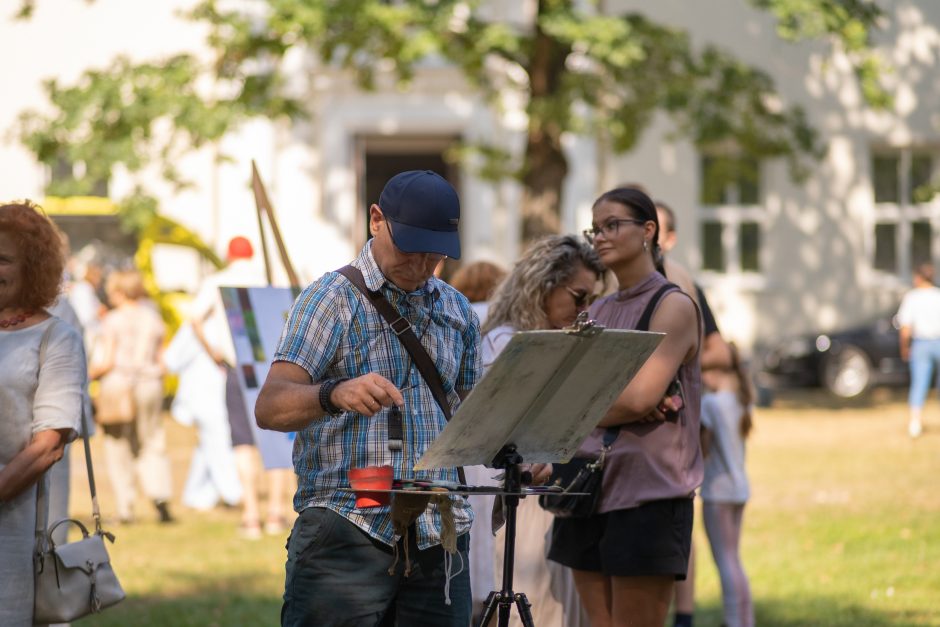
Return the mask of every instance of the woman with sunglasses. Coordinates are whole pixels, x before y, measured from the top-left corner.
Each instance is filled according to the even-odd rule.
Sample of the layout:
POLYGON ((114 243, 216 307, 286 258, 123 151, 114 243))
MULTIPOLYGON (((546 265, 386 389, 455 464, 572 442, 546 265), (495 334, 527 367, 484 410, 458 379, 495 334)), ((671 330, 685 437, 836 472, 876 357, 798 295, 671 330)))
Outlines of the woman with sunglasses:
POLYGON ((695 303, 662 275, 656 207, 647 195, 636 189, 617 188, 602 195, 593 203, 593 227, 585 233, 603 263, 617 278, 619 291, 593 303, 590 317, 608 328, 634 329, 655 295, 660 294, 649 323, 649 330, 666 334, 660 345, 605 414, 597 427, 581 447, 579 456, 597 455, 607 427, 620 428, 606 459, 600 501, 596 514, 586 518, 555 519, 549 559, 572 569, 578 593, 594 627, 626 625, 663 627, 676 581, 686 578, 693 517, 692 496, 704 476, 699 441, 700 376, 697 356, 700 346, 701 324, 695 303), (670 389, 677 377, 679 394, 670 389))
MULTIPOLYGON (((528 249, 493 295, 486 320, 483 326, 482 359, 484 368, 488 368, 517 331, 556 329, 571 325, 579 314, 588 308, 605 274, 605 268, 590 245, 573 236, 549 236, 537 241, 528 249)), ((525 592, 532 605, 531 611, 535 625, 562 625, 576 627, 589 625, 579 606, 569 570, 546 561, 547 543, 553 516, 539 507, 535 498, 521 500, 518 511, 518 524, 515 548, 514 589, 525 592)), ((489 533, 489 507, 478 511, 471 535, 471 546, 475 538, 489 533)), ((496 572, 501 572, 503 543, 498 539, 494 542, 496 554, 496 572)))

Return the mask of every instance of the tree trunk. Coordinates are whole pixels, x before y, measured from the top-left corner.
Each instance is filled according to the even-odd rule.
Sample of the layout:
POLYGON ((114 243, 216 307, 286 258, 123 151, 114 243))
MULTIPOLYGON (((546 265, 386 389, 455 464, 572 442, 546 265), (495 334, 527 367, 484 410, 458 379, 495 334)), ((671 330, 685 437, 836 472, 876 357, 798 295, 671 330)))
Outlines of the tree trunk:
MULTIPOLYGON (((560 80, 565 70, 565 61, 570 51, 569 47, 561 44, 542 31, 537 20, 532 47, 529 70, 530 98, 528 107, 529 123, 523 177, 522 222, 522 236, 524 245, 544 235, 558 233, 560 229, 560 207, 563 184, 568 172, 568 164, 562 149, 561 140, 564 121, 551 116, 568 115, 568 110, 558 111, 560 80)), ((552 0, 539 0, 539 15, 546 13, 546 5, 552 0)))

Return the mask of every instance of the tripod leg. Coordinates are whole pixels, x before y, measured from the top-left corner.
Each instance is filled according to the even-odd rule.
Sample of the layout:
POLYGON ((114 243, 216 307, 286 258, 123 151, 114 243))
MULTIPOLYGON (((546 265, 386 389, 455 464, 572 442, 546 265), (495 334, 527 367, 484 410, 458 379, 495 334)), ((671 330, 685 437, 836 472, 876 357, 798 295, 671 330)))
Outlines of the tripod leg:
POLYGON ((534 627, 533 617, 530 610, 531 604, 524 593, 517 593, 514 600, 518 610, 523 627, 534 627))
POLYGON ((487 627, 495 612, 501 597, 500 593, 496 591, 491 591, 488 595, 484 603, 484 610, 477 627, 487 627))

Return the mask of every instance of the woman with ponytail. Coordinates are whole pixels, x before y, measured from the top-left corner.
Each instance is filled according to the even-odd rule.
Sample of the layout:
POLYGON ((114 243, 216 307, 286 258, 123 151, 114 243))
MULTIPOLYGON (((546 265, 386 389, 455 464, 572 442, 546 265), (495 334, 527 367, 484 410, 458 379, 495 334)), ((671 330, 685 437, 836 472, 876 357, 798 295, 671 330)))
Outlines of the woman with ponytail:
POLYGON ((676 580, 683 580, 687 574, 693 517, 692 497, 703 476, 699 436, 700 377, 698 358, 701 339, 701 322, 695 302, 663 276, 656 207, 646 194, 636 189, 618 188, 601 195, 594 203, 592 226, 585 234, 603 263, 617 278, 619 291, 600 300, 590 308, 590 317, 607 328, 636 329, 649 306, 652 312, 647 330, 664 333, 664 340, 609 409, 579 451, 579 457, 597 456, 606 437, 616 436, 606 457, 600 500, 596 513, 586 518, 555 518, 549 559, 572 568, 577 591, 594 627, 627 625, 663 627, 676 580), (667 392, 678 379, 680 392, 667 392))
POLYGON ((730 371, 708 370, 703 373, 703 382, 710 392, 704 395, 702 402, 702 443, 705 454, 705 474, 701 492, 705 529, 718 570, 721 584, 724 616, 723 624, 729 627, 753 627, 754 615, 748 579, 743 567, 739 551, 744 507, 749 498, 749 485, 745 470, 745 441, 752 428, 753 390, 746 369, 741 362, 736 348, 731 344, 732 367, 730 371))

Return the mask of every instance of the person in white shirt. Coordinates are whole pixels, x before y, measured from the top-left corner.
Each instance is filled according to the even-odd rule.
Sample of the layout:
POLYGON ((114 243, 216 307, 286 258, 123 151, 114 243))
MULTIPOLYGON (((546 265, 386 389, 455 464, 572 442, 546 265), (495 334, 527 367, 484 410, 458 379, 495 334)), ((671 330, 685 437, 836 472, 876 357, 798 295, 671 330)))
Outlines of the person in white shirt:
POLYGON ((911 377, 908 402, 910 414, 909 425, 909 433, 912 438, 919 437, 922 432, 922 417, 923 409, 930 386, 940 362, 940 289, 934 285, 934 269, 931 263, 922 263, 914 270, 914 288, 905 295, 901 303, 897 316, 900 327, 900 350, 902 359, 909 361, 911 377))
MULTIPOLYGON (((590 244, 577 237, 556 235, 535 241, 516 263, 510 273, 493 294, 486 322, 481 326, 484 334, 481 345, 482 363, 485 370, 492 365, 515 333, 523 331, 559 329, 572 325, 580 313, 587 310, 598 291, 603 292, 605 268, 590 244)), ((554 516, 539 506, 537 499, 529 498, 519 504, 518 515, 519 525, 516 532, 514 590, 525 592, 532 605, 530 611, 536 625, 562 625, 576 627, 589 625, 588 615, 579 598, 570 568, 546 559, 554 516)), ((471 536, 471 547, 487 534, 493 497, 483 497, 490 502, 478 509, 471 536)), ((488 564, 493 573, 502 573, 504 529, 493 542, 488 564)), ((517 617, 511 616, 512 625, 518 625, 517 617)))

